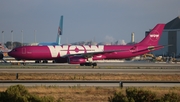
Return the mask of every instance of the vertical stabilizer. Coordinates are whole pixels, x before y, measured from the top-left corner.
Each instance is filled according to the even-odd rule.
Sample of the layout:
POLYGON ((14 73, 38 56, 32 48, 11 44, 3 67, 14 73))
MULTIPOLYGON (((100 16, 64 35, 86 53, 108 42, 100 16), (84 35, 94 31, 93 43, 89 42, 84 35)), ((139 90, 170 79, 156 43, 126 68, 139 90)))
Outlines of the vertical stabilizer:
POLYGON ((165 24, 157 24, 150 32, 142 41, 137 44, 140 45, 152 45, 153 46, 158 45, 158 43, 162 34, 162 33, 164 29, 165 24))
POLYGON ((63 16, 61 16, 60 19, 58 30, 57 38, 56 42, 59 46, 61 43, 61 39, 63 28, 63 16))

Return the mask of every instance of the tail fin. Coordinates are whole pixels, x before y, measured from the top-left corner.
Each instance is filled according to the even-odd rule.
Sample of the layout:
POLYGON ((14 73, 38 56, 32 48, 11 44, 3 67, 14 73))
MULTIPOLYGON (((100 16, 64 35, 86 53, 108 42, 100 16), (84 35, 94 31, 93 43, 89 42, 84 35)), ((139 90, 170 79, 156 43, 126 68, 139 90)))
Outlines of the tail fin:
POLYGON ((140 45, 153 45, 151 46, 155 45, 158 45, 159 40, 162 34, 165 24, 157 24, 150 32, 142 41, 137 44, 140 45))
POLYGON ((61 44, 60 41, 61 41, 61 37, 63 29, 63 16, 61 16, 59 24, 57 37, 56 43, 59 45, 61 44))

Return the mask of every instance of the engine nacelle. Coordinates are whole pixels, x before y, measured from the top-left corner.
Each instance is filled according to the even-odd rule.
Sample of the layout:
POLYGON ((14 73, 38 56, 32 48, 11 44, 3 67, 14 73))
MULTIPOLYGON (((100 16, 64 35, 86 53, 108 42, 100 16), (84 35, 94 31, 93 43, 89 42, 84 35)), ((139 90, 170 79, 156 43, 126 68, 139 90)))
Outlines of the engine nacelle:
POLYGON ((98 54, 100 55, 95 55, 93 56, 93 60, 101 60, 106 58, 106 56, 104 55, 98 54))
POLYGON ((68 63, 71 64, 79 64, 87 62, 87 59, 81 56, 73 56, 69 57, 68 63))
POLYGON ((58 58, 53 61, 53 63, 67 63, 68 61, 68 59, 66 58, 61 58, 63 57, 59 58, 58 58))

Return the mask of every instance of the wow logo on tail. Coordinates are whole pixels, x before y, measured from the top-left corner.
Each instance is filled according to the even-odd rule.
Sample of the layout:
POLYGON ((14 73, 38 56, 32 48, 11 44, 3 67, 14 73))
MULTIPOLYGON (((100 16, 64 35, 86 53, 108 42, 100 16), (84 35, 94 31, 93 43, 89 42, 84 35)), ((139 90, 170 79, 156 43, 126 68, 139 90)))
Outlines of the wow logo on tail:
POLYGON ((140 43, 137 44, 140 45, 150 45, 154 46, 158 45, 159 40, 162 34, 165 24, 157 24, 150 32, 140 43))

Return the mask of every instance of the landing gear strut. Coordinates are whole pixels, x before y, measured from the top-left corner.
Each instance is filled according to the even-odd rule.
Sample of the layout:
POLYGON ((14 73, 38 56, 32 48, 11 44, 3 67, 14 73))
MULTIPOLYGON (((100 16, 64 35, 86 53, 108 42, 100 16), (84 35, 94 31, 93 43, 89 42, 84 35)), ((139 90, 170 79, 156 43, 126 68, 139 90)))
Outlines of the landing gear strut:
MULTIPOLYGON (((41 63, 41 60, 36 60, 35 63, 41 63)), ((48 61, 47 60, 43 60, 42 63, 48 63, 48 61)))
POLYGON ((43 63, 48 63, 48 61, 47 60, 43 60, 43 63))
POLYGON ((85 63, 81 63, 80 66, 97 66, 97 63, 94 63, 89 62, 85 63))
POLYGON ((41 61, 40 60, 36 60, 35 63, 41 63, 41 61))

